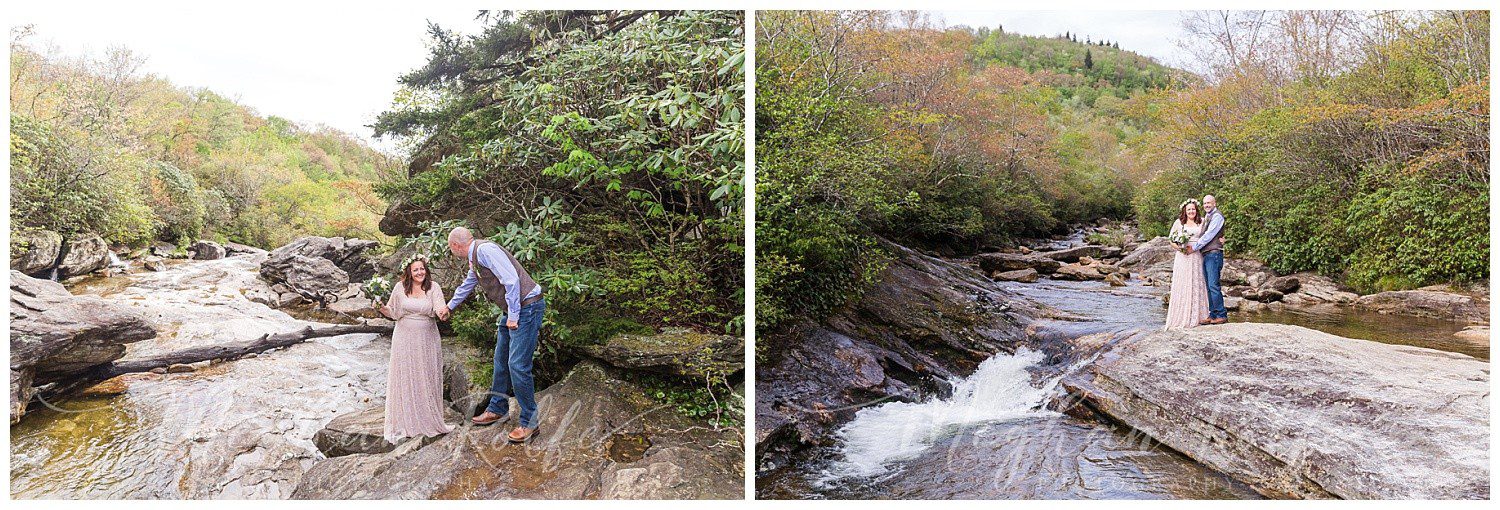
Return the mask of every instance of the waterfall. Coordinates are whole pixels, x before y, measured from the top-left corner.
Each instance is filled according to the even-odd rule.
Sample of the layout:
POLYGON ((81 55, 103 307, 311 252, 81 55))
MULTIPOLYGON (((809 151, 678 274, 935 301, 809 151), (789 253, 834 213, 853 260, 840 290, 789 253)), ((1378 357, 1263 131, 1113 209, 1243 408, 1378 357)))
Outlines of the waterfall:
POLYGON ((937 439, 968 424, 1059 415, 1042 407, 1052 383, 1034 387, 1029 369, 1045 359, 1041 352, 1022 349, 1013 355, 999 354, 983 362, 974 374, 954 382, 954 390, 951 397, 918 403, 895 402, 864 409, 836 433, 843 459, 832 464, 825 480, 856 476, 870 476, 884 473, 891 462, 912 458, 922 453, 937 439))
POLYGON ((108 267, 113 268, 119 268, 123 272, 128 272, 129 268, 129 264, 118 257, 118 255, 112 251, 108 252, 110 261, 108 267))

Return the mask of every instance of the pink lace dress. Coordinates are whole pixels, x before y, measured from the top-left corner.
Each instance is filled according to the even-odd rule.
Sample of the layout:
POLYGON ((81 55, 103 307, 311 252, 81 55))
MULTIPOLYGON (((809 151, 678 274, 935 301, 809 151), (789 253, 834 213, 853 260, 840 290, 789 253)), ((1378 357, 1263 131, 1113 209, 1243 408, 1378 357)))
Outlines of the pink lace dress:
POLYGON ((441 435, 451 431, 452 427, 444 422, 444 405, 442 397, 442 354, 435 310, 445 304, 442 291, 435 282, 425 294, 406 296, 403 286, 397 283, 384 310, 396 323, 392 337, 391 354, 388 370, 385 409, 384 437, 393 444, 406 437, 441 435))
MULTIPOLYGON (((1175 254, 1172 273, 1169 305, 1164 329, 1189 328, 1197 326, 1200 322, 1208 317, 1208 299, 1205 276, 1203 270, 1203 255, 1199 252, 1184 254, 1180 251, 1175 254)), ((1184 225, 1174 221, 1172 231, 1184 230, 1191 235, 1189 243, 1199 241, 1204 225, 1184 225)))

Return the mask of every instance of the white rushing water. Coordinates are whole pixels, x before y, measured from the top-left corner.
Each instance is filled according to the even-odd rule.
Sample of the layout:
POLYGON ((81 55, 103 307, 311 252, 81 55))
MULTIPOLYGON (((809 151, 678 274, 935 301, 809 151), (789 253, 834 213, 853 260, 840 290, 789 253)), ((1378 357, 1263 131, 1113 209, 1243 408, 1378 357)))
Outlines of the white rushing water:
POLYGON ((828 481, 849 477, 875 476, 885 473, 893 462, 916 457, 931 446, 935 440, 973 424, 1059 415, 1042 407, 1054 380, 1040 387, 1034 386, 1028 368, 1042 361, 1043 353, 1022 349, 1013 355, 999 354, 983 362, 972 376, 955 381, 952 396, 918 403, 895 402, 864 409, 836 433, 842 458, 831 463, 824 479, 828 481))

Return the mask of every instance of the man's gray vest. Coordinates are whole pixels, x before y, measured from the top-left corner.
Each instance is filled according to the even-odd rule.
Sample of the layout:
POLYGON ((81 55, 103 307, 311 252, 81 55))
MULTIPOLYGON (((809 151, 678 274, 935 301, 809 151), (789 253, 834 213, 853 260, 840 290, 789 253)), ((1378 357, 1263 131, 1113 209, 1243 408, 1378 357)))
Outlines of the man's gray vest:
POLYGON ((477 255, 480 247, 484 244, 493 244, 504 254, 515 269, 518 275, 519 293, 522 306, 533 303, 541 298, 541 293, 531 300, 525 299, 537 286, 536 282, 531 278, 529 274, 507 250, 497 244, 490 241, 477 241, 469 259, 470 268, 475 271, 478 278, 478 285, 488 299, 500 306, 506 306, 504 286, 490 269, 477 262, 477 255))
MULTIPOLYGON (((1220 229, 1209 243, 1205 244, 1200 251, 1204 253, 1217 251, 1222 252, 1223 248, 1223 238, 1227 229, 1227 221, 1221 221, 1221 225, 1220 229)), ((1205 227, 1210 224, 1213 215, 1219 215, 1222 219, 1223 215, 1216 208, 1209 216, 1205 223, 1205 227)))

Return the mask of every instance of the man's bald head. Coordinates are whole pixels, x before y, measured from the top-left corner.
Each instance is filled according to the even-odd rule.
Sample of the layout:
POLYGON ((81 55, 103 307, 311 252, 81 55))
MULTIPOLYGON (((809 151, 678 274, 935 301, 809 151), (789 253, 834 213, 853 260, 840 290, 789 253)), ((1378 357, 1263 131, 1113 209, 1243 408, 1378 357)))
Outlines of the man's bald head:
POLYGON ((1203 196, 1202 203, 1207 210, 1212 210, 1216 209, 1217 204, 1216 199, 1217 198, 1210 194, 1203 196))
POLYGON ((449 232, 448 239, 448 246, 451 252, 455 257, 462 258, 466 257, 469 246, 473 242, 474 237, 471 231, 465 227, 456 227, 449 232))

